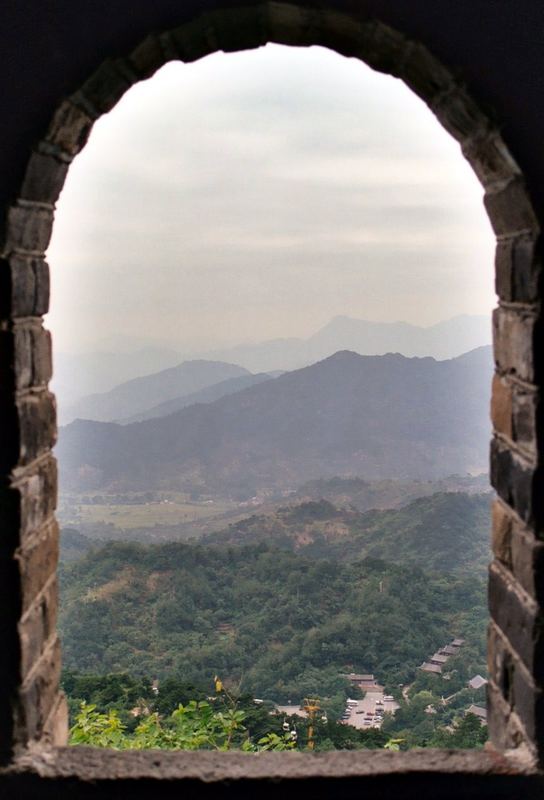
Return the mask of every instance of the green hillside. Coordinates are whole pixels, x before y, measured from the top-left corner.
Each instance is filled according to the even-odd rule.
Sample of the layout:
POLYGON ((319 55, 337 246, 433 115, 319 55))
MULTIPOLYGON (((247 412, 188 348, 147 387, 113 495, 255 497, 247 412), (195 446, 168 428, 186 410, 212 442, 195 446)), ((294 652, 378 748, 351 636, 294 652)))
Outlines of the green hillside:
POLYGON ((421 661, 455 635, 468 641, 451 688, 473 670, 483 670, 486 617, 484 580, 475 577, 426 573, 414 566, 400 566, 373 559, 346 561, 316 560, 263 545, 243 547, 200 546, 178 543, 150 546, 112 543, 62 567, 61 630, 66 668, 99 673, 125 671, 135 675, 183 676, 184 680, 202 682, 217 674, 259 697, 295 702, 309 692, 328 698, 346 692, 347 686, 340 673, 348 671, 371 671, 388 685, 411 682, 421 661))
POLYGON ((266 515, 256 515, 229 526, 226 530, 206 536, 203 541, 234 545, 268 543, 280 548, 297 552, 316 558, 332 558, 343 561, 372 557, 403 565, 425 565, 425 569, 446 572, 465 572, 483 576, 490 558, 489 541, 490 494, 471 495, 459 492, 450 492, 419 498, 400 509, 370 511, 362 513, 352 509, 339 509, 326 500, 312 501, 281 509, 266 515))

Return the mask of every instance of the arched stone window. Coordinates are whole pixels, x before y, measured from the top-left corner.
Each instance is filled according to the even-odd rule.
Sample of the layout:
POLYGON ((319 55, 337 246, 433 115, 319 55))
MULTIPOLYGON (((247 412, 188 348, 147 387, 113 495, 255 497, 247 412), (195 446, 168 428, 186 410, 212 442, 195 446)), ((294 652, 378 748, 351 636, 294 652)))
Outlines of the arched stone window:
MULTIPOLYGON (((126 27, 119 12, 103 16, 104 29, 90 30, 98 45, 87 54, 73 54, 72 95, 62 98, 43 86, 43 113, 36 116, 42 132, 22 130, 23 145, 13 138, 16 155, 26 161, 26 171, 15 198, 8 180, 8 199, 1 231, 0 295, 0 511, 2 520, 0 625, 4 635, 0 661, 0 727, 2 760, 7 766, 0 783, 28 796, 49 788, 57 798, 75 784, 77 796, 134 796, 134 778, 140 778, 136 791, 148 792, 161 780, 161 792, 226 794, 224 780, 238 781, 236 792, 249 793, 256 784, 273 791, 274 780, 282 778, 286 791, 323 791, 323 787, 347 796, 378 785, 403 797, 420 790, 450 798, 465 790, 492 795, 496 787, 529 797, 543 789, 539 778, 513 776, 524 762, 528 769, 544 760, 544 719, 541 695, 544 678, 543 559, 540 463, 543 449, 540 403, 541 357, 539 213, 528 195, 525 178, 500 134, 504 121, 494 119, 457 76, 434 56, 425 44, 390 27, 357 3, 323 2, 312 8, 304 2, 249 2, 238 8, 227 2, 210 11, 208 2, 194 2, 185 11, 164 0, 139 25, 167 31, 149 34, 137 47, 128 47, 132 4, 125 2, 126 27), (228 52, 258 47, 268 42, 300 46, 321 45, 401 79, 429 105, 439 121, 458 142, 485 189, 485 204, 497 238, 496 278, 499 306, 494 315, 495 373, 492 404, 491 477, 497 493, 493 516, 494 561, 490 568, 489 727, 493 749, 483 753, 344 753, 324 754, 320 759, 272 754, 255 758, 240 755, 120 753, 65 749, 43 750, 43 746, 65 744, 67 722, 64 701, 58 690, 61 654, 55 627, 58 530, 55 520, 56 474, 51 448, 55 440, 55 403, 46 386, 51 375, 51 341, 40 319, 48 307, 49 279, 44 254, 51 235, 54 207, 70 163, 84 145, 96 118, 109 111, 133 83, 147 78, 169 60, 193 61, 219 49, 228 52), (516 767, 500 753, 517 755, 516 767), (35 134, 32 153, 26 144, 35 134)), ((85 2, 61 3, 62 11, 84 11, 85 2)), ((435 23, 427 19, 430 39, 435 23)))

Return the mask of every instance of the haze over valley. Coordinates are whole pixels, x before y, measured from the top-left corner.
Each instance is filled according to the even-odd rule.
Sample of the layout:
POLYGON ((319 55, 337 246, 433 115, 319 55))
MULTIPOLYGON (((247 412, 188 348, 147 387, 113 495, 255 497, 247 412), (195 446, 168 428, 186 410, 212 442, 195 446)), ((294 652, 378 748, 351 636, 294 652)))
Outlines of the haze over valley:
POLYGON ((184 741, 214 749, 213 731, 227 720, 246 720, 227 741, 240 749, 311 749, 305 698, 316 698, 323 715, 314 720, 315 750, 419 746, 477 747, 485 741, 485 576, 489 556, 488 401, 493 368, 491 330, 493 237, 482 210, 481 187, 427 107, 396 82, 316 47, 305 53, 268 46, 255 53, 210 56, 197 64, 169 64, 150 81, 143 81, 95 125, 88 146, 74 162, 57 209, 50 258, 53 278, 50 324, 55 334, 54 378, 59 420, 60 622, 64 664, 63 679, 77 743, 171 747, 188 719, 192 730, 184 741))

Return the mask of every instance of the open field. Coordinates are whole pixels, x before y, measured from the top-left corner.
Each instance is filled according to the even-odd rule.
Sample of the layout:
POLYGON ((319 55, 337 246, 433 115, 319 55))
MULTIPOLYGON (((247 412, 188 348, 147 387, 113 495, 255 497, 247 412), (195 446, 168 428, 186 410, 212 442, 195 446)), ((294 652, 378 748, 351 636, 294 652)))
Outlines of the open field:
POLYGON ((206 533, 221 529, 230 523, 247 516, 247 510, 239 508, 237 504, 229 501, 207 499, 192 501, 180 493, 162 492, 150 500, 146 499, 150 493, 131 493, 124 495, 61 494, 58 515, 62 527, 76 529, 92 538, 134 538, 140 540, 159 540, 197 538, 206 533))
POLYGON ((142 505, 121 505, 115 504, 109 505, 74 505, 70 509, 64 508, 62 512, 62 521, 68 525, 105 523, 124 529, 147 527, 158 525, 182 525, 223 515, 233 510, 233 506, 226 503, 215 503, 208 505, 193 503, 175 503, 171 501, 149 502, 142 505))

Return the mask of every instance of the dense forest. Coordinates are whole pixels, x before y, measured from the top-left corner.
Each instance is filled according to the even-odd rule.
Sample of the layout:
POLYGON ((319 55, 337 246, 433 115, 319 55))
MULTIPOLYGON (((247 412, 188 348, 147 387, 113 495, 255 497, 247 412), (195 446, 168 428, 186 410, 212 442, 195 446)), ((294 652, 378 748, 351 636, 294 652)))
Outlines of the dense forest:
POLYGON ((345 563, 312 559, 265 545, 234 547, 189 545, 179 543, 151 546, 113 542, 61 568, 62 596, 61 629, 66 667, 98 673, 122 671, 161 678, 179 676, 199 684, 215 674, 257 697, 296 702, 309 693, 332 699, 339 710, 350 688, 342 674, 351 671, 375 672, 382 683, 394 687, 414 681, 420 662, 454 636, 462 636, 468 643, 451 662, 450 690, 456 691, 476 672, 485 670, 484 641, 486 620, 484 579, 473 576, 427 573, 414 566, 401 566, 370 558, 345 563))
POLYGON ((490 558, 489 531, 490 495, 449 492, 419 498, 400 509, 374 510, 361 513, 354 509, 342 509, 325 500, 312 501, 279 509, 273 513, 256 515, 232 524, 225 530, 205 536, 202 541, 234 545, 272 542, 276 547, 303 553, 308 557, 329 558, 342 561, 372 557, 400 564, 425 565, 425 569, 449 572, 464 572, 480 576, 484 574, 490 558))

